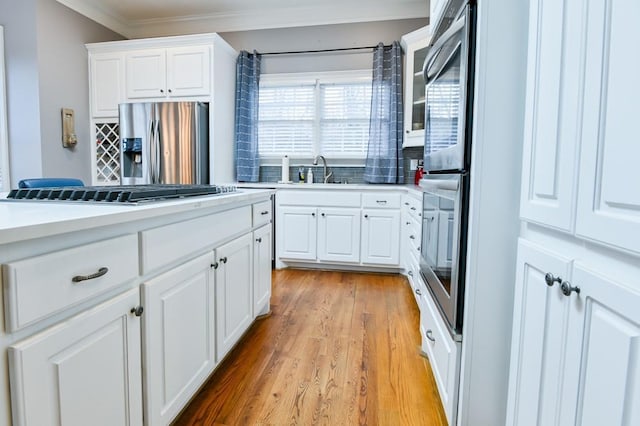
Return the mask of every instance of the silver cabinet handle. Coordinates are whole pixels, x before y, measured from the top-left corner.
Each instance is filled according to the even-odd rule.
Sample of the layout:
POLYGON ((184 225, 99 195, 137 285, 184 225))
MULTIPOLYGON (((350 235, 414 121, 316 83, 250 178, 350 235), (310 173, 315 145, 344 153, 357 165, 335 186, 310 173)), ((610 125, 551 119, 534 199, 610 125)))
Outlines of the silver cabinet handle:
POLYGON ((415 292, 416 294, 421 295, 423 294, 421 292, 420 289, 416 289, 415 292))
POLYGON ((413 271, 409 271, 407 272, 409 276, 413 276, 413 271))
POLYGON ((368 218, 369 217, 366 213, 364 216, 364 218, 368 218))
POLYGON ((219 265, 219 263, 217 262, 215 262, 210 265, 213 270, 214 268, 214 270, 218 269, 219 265))
POLYGON ((408 202, 404 202, 404 204, 408 206, 410 204, 408 202))
POLYGON ((168 89, 168 93, 172 93, 172 89, 168 89))
POLYGON ((555 282, 562 283, 562 279, 559 277, 554 276, 552 273, 546 273, 545 276, 545 280, 546 284, 550 287, 554 285, 555 282))
POLYGON ((324 217, 325 217, 325 213, 321 213, 321 216, 324 217))
POLYGON ((416 209, 417 208, 412 206, 410 209, 415 211, 416 209))
POLYGON ((410 225, 412 223, 408 221, 407 220, 406 225, 410 225))
POLYGON ((258 238, 256 238, 256 242, 261 243, 262 242, 262 238, 260 237, 258 238))
POLYGON ((315 217, 317 215, 315 213, 311 213, 312 217, 315 217))
POLYGON ((376 203, 381 204, 385 204, 388 202, 385 200, 376 200, 376 203))
POLYGON ((72 282, 77 283, 93 279, 98 278, 105 275, 108 271, 108 267, 101 267, 98 271, 92 274, 86 275, 79 275, 75 276, 72 278, 72 282))
POLYGON ((426 335, 427 339, 435 343, 435 338, 433 338, 432 333, 432 329, 431 331, 430 329, 426 331, 426 335))
POLYGON ((270 212, 268 211, 263 211, 259 214, 264 215, 266 215, 270 212))
POLYGON ((562 281, 561 284, 561 289, 562 293, 566 296, 570 296, 572 292, 575 292, 576 294, 580 294, 580 288, 577 286, 572 286, 570 282, 566 281, 562 281))
POLYGON ((139 306, 131 308, 130 313, 134 314, 136 317, 140 317, 143 314, 144 310, 143 306, 139 305, 139 306))
POLYGON ((415 239, 415 236, 414 235, 410 235, 409 238, 413 240, 415 239))
POLYGON ((224 257, 220 259, 220 263, 221 262, 223 263, 226 264, 228 259, 226 258, 228 257, 224 257))
POLYGON ((164 91, 163 89, 162 89, 160 89, 160 93, 162 93, 163 95, 164 91))

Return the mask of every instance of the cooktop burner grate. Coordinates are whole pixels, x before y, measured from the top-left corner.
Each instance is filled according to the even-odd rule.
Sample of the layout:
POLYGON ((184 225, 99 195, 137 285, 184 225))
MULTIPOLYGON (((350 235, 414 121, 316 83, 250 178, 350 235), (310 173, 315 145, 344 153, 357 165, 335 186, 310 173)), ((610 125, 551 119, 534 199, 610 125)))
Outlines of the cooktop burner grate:
POLYGON ((161 185, 102 186, 68 187, 30 188, 13 189, 7 196, 7 200, 28 200, 37 201, 41 200, 79 202, 85 201, 92 202, 115 203, 137 203, 209 195, 218 195, 236 191, 236 186, 200 185, 161 185))

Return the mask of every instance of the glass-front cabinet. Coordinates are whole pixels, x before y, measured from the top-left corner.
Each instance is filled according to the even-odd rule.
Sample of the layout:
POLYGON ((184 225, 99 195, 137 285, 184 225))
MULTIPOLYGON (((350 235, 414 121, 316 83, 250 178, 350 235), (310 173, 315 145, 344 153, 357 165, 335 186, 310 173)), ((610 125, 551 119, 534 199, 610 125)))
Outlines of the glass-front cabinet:
POLYGON ((428 48, 431 36, 430 26, 425 26, 402 37, 401 42, 405 54, 404 97, 404 132, 403 147, 424 146, 425 128, 425 84, 422 71, 428 48))

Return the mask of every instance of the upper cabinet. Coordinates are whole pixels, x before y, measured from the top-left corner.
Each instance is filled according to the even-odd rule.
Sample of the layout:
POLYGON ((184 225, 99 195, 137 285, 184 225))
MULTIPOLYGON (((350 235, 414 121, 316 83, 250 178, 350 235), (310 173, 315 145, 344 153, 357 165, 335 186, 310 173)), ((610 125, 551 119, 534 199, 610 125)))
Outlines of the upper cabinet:
POLYGON ((124 56, 121 52, 98 53, 89 52, 89 65, 91 97, 91 112, 93 117, 114 117, 118 115, 118 105, 124 98, 124 87, 125 71, 124 56))
POLYGON ((210 46, 189 46, 163 49, 148 49, 129 52, 126 56, 126 89, 128 99, 200 96, 206 96, 210 94, 211 81, 210 46))
POLYGON ((448 0, 430 0, 430 15, 429 20, 431 25, 435 28, 439 21, 444 11, 447 1, 448 0))
POLYGON ((640 62, 639 55, 629 54, 640 39, 640 29, 634 19, 640 12, 640 4, 636 1, 593 1, 588 1, 587 21, 585 26, 586 36, 584 88, 582 102, 583 115, 581 131, 582 147, 581 151, 576 224, 576 234, 581 237, 604 242, 640 254, 640 191, 637 161, 640 156, 640 144, 637 139, 637 114, 640 109, 640 81, 636 75, 640 62))
POLYGON ((404 130, 403 147, 420 146, 424 146, 425 128, 425 83, 422 71, 430 40, 430 27, 426 26, 417 30, 402 37, 401 42, 405 55, 404 101, 404 130))
POLYGON ((640 153, 640 145, 634 141, 636 112, 640 107, 640 83, 633 72, 640 64, 636 56, 625 54, 640 35, 640 31, 630 18, 634 12, 640 13, 640 4, 630 1, 620 2, 568 0, 560 1, 539 0, 531 2, 529 48, 529 66, 525 123, 523 177, 521 201, 522 219, 640 254, 640 200, 635 163, 640 153))

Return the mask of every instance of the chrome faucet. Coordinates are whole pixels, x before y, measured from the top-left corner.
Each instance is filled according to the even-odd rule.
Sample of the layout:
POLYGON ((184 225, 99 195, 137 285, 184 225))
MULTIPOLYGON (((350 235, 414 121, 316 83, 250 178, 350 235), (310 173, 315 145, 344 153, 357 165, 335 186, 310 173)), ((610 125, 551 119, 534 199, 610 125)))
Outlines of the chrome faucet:
POLYGON ((318 158, 322 159, 323 165, 323 183, 327 183, 329 178, 331 177, 333 173, 331 171, 328 175, 327 172, 327 163, 325 157, 321 155, 317 155, 314 159, 313 161, 313 165, 318 165, 318 158))

